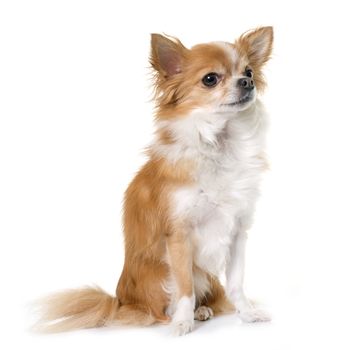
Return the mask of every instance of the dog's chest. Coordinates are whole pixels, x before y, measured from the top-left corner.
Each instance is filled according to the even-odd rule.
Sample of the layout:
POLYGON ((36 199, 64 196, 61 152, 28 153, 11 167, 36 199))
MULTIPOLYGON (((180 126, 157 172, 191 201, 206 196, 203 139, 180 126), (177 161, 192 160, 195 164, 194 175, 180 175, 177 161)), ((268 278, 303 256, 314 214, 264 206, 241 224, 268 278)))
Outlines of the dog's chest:
POLYGON ((257 196, 260 177, 265 164, 262 154, 263 143, 258 130, 256 132, 240 136, 227 141, 220 149, 208 156, 203 154, 198 157, 197 162, 198 166, 194 176, 195 180, 193 185, 181 188, 175 193, 176 215, 185 218, 191 225, 191 237, 193 244, 193 252, 194 262, 203 269, 218 276, 223 271, 229 254, 232 241, 240 222, 241 218, 250 216, 257 196))
POLYGON ((215 164, 206 164, 198 179, 197 190, 193 195, 193 199, 194 205, 190 211, 189 216, 193 226, 192 238, 194 250, 194 259, 197 265, 216 275, 223 271, 233 238, 238 228, 241 217, 248 215, 251 210, 254 203, 257 192, 258 180, 260 173, 257 169, 253 170, 246 164, 238 162, 234 162, 233 167, 229 168, 215 167, 215 164))

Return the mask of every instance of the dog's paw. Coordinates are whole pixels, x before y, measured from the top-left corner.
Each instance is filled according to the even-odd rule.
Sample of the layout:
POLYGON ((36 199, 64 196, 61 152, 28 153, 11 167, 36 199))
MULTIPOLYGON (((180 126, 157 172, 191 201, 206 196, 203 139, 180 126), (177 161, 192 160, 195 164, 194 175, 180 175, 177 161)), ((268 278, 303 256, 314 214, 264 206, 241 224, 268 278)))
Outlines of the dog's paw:
POLYGON ((194 319, 197 320, 201 321, 205 321, 213 317, 213 312, 211 308, 206 306, 201 306, 197 308, 194 314, 194 319))
POLYGON ((173 321, 171 325, 172 329, 172 334, 175 336, 182 336, 189 333, 193 330, 194 324, 194 320, 192 319, 190 320, 183 320, 173 321))
POLYGON ((262 310, 253 308, 248 309, 237 312, 240 319, 244 322, 250 323, 263 322, 267 322, 271 321, 271 318, 268 313, 262 310))

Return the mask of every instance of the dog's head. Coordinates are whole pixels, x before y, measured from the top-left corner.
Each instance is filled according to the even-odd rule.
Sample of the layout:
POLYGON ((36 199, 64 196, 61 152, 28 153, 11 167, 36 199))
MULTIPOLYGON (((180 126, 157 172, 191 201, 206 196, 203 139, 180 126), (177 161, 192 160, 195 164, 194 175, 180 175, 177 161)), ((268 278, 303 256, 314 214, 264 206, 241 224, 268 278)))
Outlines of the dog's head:
POLYGON ((245 33, 233 43, 217 42, 196 45, 190 49, 186 48, 178 39, 157 34, 152 34, 150 62, 155 72, 155 84, 159 118, 171 118, 188 112, 197 109, 212 113, 225 113, 230 112, 234 113, 249 108, 255 101, 257 92, 262 91, 265 85, 262 70, 263 65, 267 62, 271 55, 273 38, 273 27, 263 27, 245 33))

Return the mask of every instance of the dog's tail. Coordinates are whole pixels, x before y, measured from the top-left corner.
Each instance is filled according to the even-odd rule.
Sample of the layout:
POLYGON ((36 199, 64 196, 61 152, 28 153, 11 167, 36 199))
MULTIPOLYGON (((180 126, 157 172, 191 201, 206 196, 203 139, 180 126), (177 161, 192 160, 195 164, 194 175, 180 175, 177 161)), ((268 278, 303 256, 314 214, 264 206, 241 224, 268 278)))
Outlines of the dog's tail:
POLYGON ((120 306, 117 297, 113 297, 98 287, 87 287, 81 289, 64 291, 49 296, 37 302, 41 316, 37 324, 33 327, 35 331, 44 332, 60 332, 85 328, 92 328, 106 326, 116 324, 124 324, 147 325, 153 324, 156 320, 152 315, 150 311, 145 309, 138 305, 124 305, 120 306))

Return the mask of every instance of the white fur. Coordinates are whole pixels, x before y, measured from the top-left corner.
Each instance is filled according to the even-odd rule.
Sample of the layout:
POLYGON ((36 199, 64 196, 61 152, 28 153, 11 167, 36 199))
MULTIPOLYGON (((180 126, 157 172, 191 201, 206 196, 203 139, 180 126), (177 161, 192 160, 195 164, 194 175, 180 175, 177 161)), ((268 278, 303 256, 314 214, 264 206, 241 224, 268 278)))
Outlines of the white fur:
POLYGON ((184 335, 192 331, 194 324, 194 317, 195 299, 194 295, 191 297, 185 296, 181 297, 177 303, 176 310, 172 318, 172 326, 174 335, 184 335))
MULTIPOLYGON (((154 148, 155 152, 172 162, 182 159, 190 159, 196 163, 196 169, 193 174, 194 183, 190 186, 182 187, 173 194, 172 200, 174 217, 182 219, 190 223, 192 228, 191 237, 194 249, 194 263, 206 271, 217 276, 226 270, 228 283, 227 290, 230 298, 236 305, 239 312, 248 313, 250 305, 244 295, 242 287, 243 281, 243 270, 244 244, 240 243, 246 231, 250 227, 262 171, 266 166, 263 153, 266 124, 266 116, 262 104, 257 100, 245 110, 241 111, 234 110, 222 113, 196 110, 186 116, 160 123, 159 127, 170 131, 176 143, 164 145, 158 144, 154 148)), ((200 289, 205 289, 205 283, 198 278, 194 279, 196 295, 200 289), (203 286, 196 288, 196 284, 203 286)))
POLYGON ((245 254, 245 247, 247 238, 248 237, 242 226, 238 229, 232 245, 230 254, 231 258, 226 268, 226 292, 235 306, 236 309, 241 319, 246 322, 252 322, 269 321, 270 317, 264 311, 256 309, 254 306, 246 297, 243 290, 245 254))

